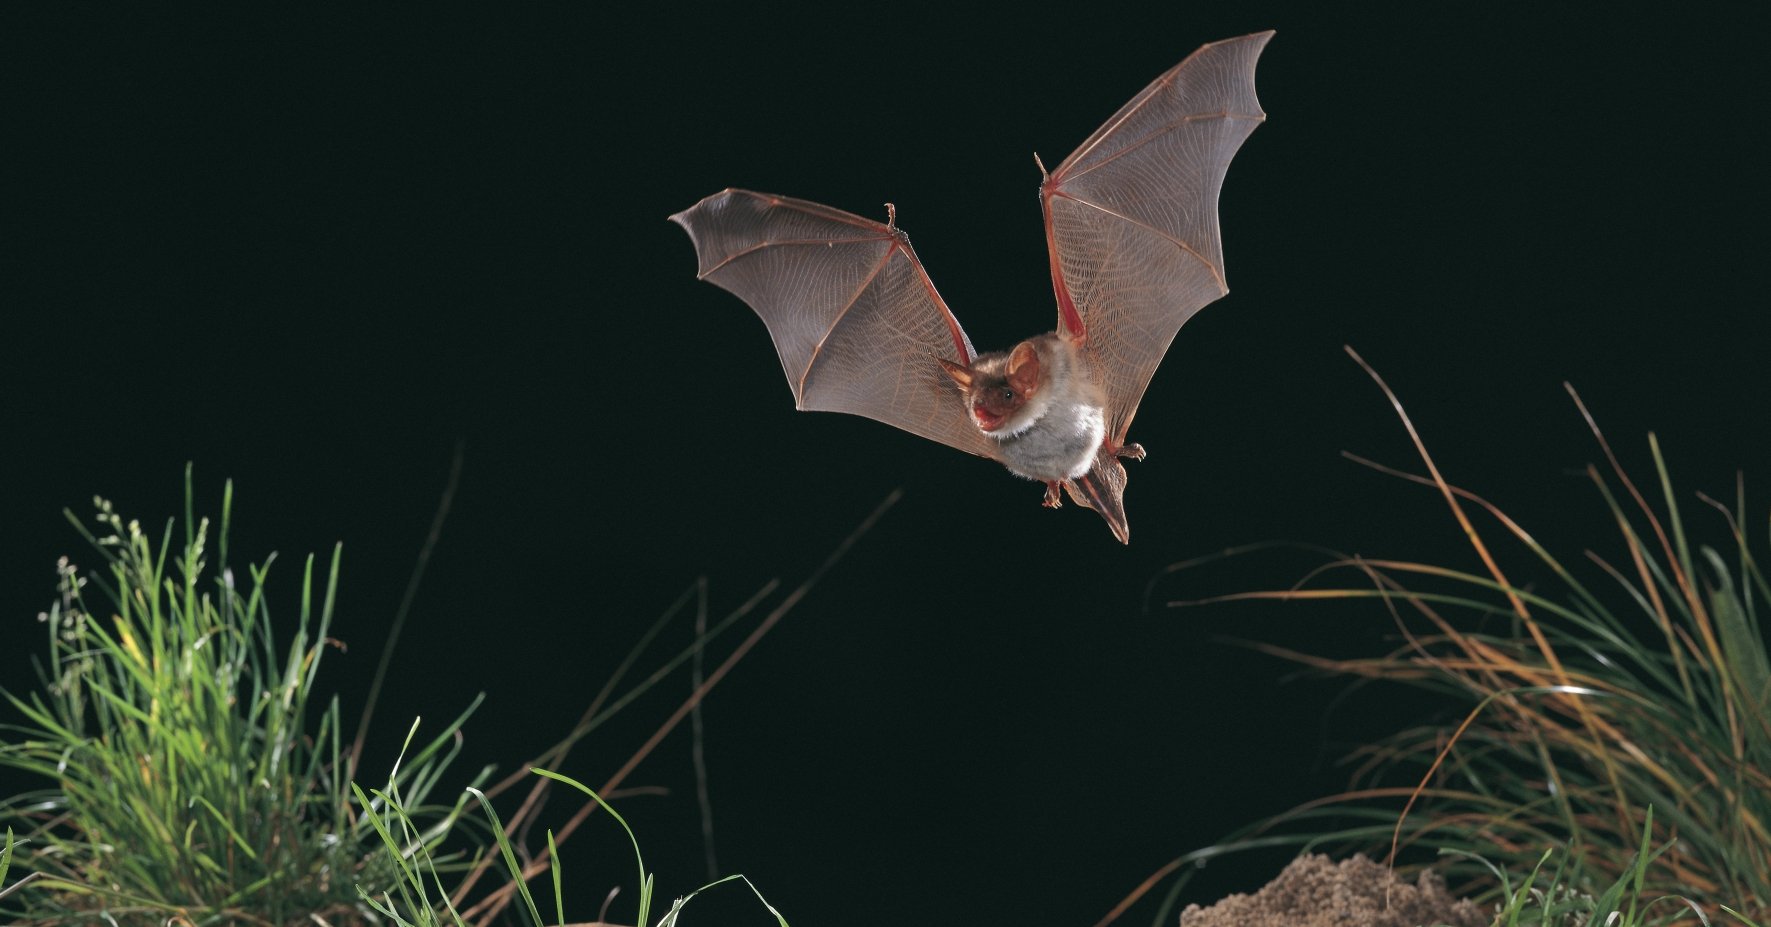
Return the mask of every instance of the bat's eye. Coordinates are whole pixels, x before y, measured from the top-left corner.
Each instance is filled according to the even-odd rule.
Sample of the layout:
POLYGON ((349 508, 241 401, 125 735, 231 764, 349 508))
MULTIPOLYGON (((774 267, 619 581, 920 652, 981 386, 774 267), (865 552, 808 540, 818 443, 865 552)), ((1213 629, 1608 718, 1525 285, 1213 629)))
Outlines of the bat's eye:
POLYGON ((1013 390, 1008 388, 1001 389, 1001 399, 1006 403, 1012 403, 1015 398, 1015 394, 1013 390))

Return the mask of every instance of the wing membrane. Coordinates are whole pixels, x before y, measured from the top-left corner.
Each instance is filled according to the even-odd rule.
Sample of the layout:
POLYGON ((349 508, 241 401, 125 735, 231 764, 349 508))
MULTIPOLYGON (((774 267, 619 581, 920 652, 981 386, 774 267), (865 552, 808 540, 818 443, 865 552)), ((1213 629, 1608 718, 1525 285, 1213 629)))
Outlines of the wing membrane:
POLYGON ((1095 364, 1109 398, 1108 435, 1114 448, 1123 443, 1141 397, 1179 328, 1200 308, 1227 293, 1217 215, 1218 195, 1232 156, 1263 118, 1253 82, 1256 60, 1272 33, 1265 32, 1205 45, 1128 102, 1050 175, 1041 189, 1060 329, 1079 339, 1095 364))
POLYGON ((726 190, 671 218, 691 234, 699 260, 699 276, 739 296, 767 325, 799 410, 844 412, 869 417, 972 454, 995 458, 995 446, 970 423, 957 388, 936 362, 936 356, 967 365, 976 354, 961 327, 937 293, 902 230, 812 202, 740 190, 726 190))

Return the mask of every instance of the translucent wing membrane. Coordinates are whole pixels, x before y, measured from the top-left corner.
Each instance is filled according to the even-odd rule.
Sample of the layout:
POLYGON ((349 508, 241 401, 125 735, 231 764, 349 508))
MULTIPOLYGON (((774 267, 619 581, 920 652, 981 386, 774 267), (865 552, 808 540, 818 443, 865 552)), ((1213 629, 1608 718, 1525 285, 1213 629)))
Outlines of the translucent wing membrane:
POLYGON ((995 445, 971 423, 959 391, 934 358, 968 365, 975 353, 963 330, 939 296, 903 234, 897 228, 812 202, 740 190, 725 190, 670 218, 689 232, 698 254, 699 276, 737 295, 761 317, 770 332, 799 409, 859 414, 979 456, 997 457, 995 445))
POLYGON ((1179 328, 1199 309, 1227 292, 1216 207, 1230 159, 1264 117, 1253 86, 1256 62, 1271 31, 1205 45, 1136 96, 1079 147, 1044 183, 1042 193, 1060 329, 1079 339, 1095 365, 1109 399, 1107 430, 1111 447, 1122 445, 1144 391, 1179 328))

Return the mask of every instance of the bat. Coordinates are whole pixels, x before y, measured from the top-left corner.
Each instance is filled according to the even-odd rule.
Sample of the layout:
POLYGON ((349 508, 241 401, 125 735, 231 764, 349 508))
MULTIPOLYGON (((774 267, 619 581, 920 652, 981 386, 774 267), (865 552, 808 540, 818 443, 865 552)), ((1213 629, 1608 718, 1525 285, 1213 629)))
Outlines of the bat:
POLYGON ((1120 543, 1130 542, 1122 495, 1128 478, 1121 459, 1143 459, 1145 450, 1126 435, 1150 380, 1180 327, 1202 307, 1226 294, 1217 211, 1219 191, 1233 155, 1264 117, 1253 86, 1256 62, 1272 31, 1205 44, 1127 103, 1052 172, 1042 171, 1040 192, 1058 320, 1056 328, 999 353, 978 354, 918 260, 889 203, 884 224, 817 203, 736 189, 720 192, 669 218, 688 232, 698 256, 698 277, 736 294, 767 326, 799 409, 863 415, 972 454, 1001 462, 1014 474, 1045 483, 1044 506, 1061 506, 1060 486, 1077 504, 1098 511, 1120 543))

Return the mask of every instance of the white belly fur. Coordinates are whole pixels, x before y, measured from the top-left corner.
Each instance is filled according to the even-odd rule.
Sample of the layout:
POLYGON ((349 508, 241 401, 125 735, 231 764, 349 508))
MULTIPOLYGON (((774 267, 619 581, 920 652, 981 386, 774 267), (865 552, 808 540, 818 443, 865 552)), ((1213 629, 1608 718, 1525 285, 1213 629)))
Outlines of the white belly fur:
POLYGON ((1088 472, 1104 437, 1104 415, 1102 406, 1074 401, 1054 401, 1039 419, 1019 433, 997 440, 1008 469, 1022 477, 1042 481, 1074 479, 1088 472))

